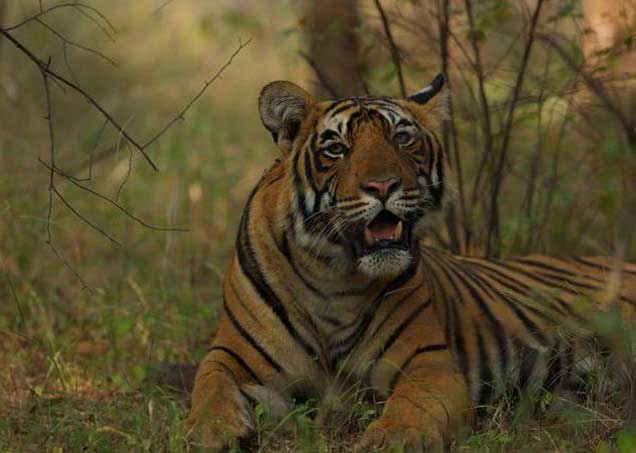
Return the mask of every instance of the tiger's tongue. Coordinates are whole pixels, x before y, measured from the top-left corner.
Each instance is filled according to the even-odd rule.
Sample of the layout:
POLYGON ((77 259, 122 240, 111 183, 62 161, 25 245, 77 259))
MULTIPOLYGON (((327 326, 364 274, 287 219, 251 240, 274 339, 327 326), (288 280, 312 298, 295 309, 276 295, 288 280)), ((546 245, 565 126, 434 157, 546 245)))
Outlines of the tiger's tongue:
POLYGON ((377 224, 373 224, 368 227, 372 237, 375 240, 389 240, 394 239, 396 230, 397 228, 397 224, 390 223, 378 222, 377 224))

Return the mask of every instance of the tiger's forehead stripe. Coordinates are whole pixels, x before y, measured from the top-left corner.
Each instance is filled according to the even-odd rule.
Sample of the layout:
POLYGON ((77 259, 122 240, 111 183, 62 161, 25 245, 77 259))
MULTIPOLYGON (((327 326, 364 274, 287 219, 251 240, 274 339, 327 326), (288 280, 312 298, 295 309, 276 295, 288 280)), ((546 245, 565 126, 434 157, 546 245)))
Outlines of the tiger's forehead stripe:
POLYGON ((387 99, 379 98, 351 98, 335 102, 325 110, 323 124, 324 131, 320 135, 320 141, 325 142, 338 137, 348 137, 353 129, 353 125, 360 121, 361 117, 371 117, 379 114, 383 118, 387 121, 389 126, 395 128, 399 126, 413 126, 415 122, 409 112, 399 105, 387 99))

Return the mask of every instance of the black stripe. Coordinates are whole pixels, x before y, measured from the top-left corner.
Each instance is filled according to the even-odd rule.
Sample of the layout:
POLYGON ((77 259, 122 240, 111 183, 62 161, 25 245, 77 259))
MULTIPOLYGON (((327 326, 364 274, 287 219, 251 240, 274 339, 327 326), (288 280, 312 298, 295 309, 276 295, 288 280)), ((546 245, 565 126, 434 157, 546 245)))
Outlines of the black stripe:
POLYGON ((325 315, 318 315, 319 319, 335 327, 339 327, 342 325, 341 321, 335 318, 325 315))
POLYGON ((275 292, 269 285, 266 280, 251 244, 250 235, 248 230, 249 220, 249 212, 251 208, 251 203, 260 186, 257 186, 249 197, 239 229, 236 248, 240 267, 258 293, 260 297, 271 309, 297 343, 300 344, 307 354, 312 358, 316 357, 316 353, 314 349, 300 334, 292 324, 286 309, 278 296, 275 292))
POLYGON ((379 331, 382 327, 387 321, 399 308, 403 303, 423 286, 423 284, 420 284, 414 288, 398 301, 393 304, 391 309, 382 321, 376 327, 371 335, 371 338, 375 337, 379 331))
MULTIPOLYGON (((560 268, 554 266, 550 264, 535 260, 535 259, 524 257, 511 259, 510 261, 517 262, 541 269, 559 274, 564 274, 576 278, 580 278, 579 274, 575 273, 568 269, 560 268)), ((595 276, 588 275, 587 278, 602 283, 606 283, 605 281, 595 276)))
POLYGON ((454 336, 454 345, 460 369, 465 378, 465 379, 470 389, 471 384, 470 369, 470 364, 467 352, 466 342, 462 328, 462 322, 458 313, 456 304, 453 300, 451 307, 453 315, 452 320, 453 324, 452 329, 454 336))
MULTIPOLYGON (((605 271, 612 271, 612 267, 608 265, 600 264, 596 263, 584 257, 573 257, 571 259, 583 265, 597 269, 605 271)), ((629 274, 636 275, 636 271, 632 271, 624 268, 621 272, 629 274)), ((625 264, 630 264, 632 263, 625 262, 625 264)))
MULTIPOLYGON (((248 364, 235 352, 231 349, 227 347, 223 346, 214 346, 209 349, 209 352, 212 352, 216 350, 225 352, 233 358, 250 376, 258 385, 263 385, 262 381, 259 378, 248 364)), ((220 361, 216 363, 221 363, 220 361)))
POLYGON ((268 364, 278 372, 281 373, 283 372, 283 368, 266 352, 262 347, 243 327, 236 318, 229 308, 226 302, 224 300, 224 308, 226 313, 234 326, 244 339, 257 351, 258 351, 268 364))
POLYGON ((229 287, 232 292, 238 303, 247 314, 253 322, 262 327, 261 321, 256 317, 251 309, 245 303, 239 295, 234 283, 233 280, 229 277, 228 282, 229 287))
POLYGON ((376 354, 372 362, 374 363, 382 357, 391 347, 402 333, 413 321, 422 311, 431 305, 431 298, 425 302, 417 307, 393 332, 388 339, 382 346, 376 354))
POLYGON ((548 340, 543 334, 535 322, 529 318, 519 306, 505 294, 499 292, 484 278, 480 278, 467 268, 468 271, 466 275, 483 291, 488 294, 488 293, 496 299, 498 297, 511 309, 514 314, 521 322, 530 336, 531 336, 541 344, 545 346, 548 344, 548 340))
MULTIPOLYGON (((221 367, 226 374, 229 375, 233 382, 238 386, 240 385, 233 370, 229 368, 226 364, 218 360, 209 360, 208 364, 209 363, 213 363, 221 367)), ((212 370, 215 371, 221 371, 219 370, 212 370)), ((252 377, 255 378, 255 376, 252 377)))
POLYGON ((519 386, 521 390, 526 389, 529 384, 539 357, 539 352, 534 348, 526 345, 517 339, 514 343, 518 350, 519 364, 519 386))
MULTIPOLYGON (((510 285, 495 274, 490 273, 488 267, 480 267, 483 274, 482 280, 486 282, 491 279, 495 282, 511 292, 515 298, 515 300, 511 299, 511 303, 520 304, 526 309, 530 311, 538 317, 554 325, 555 319, 547 314, 530 305, 528 305, 517 299, 518 296, 529 298, 527 291, 518 289, 510 285)), ((510 298, 511 296, 506 294, 505 297, 502 289, 497 291, 502 294, 502 297, 510 298)), ((563 314, 567 314, 564 310, 556 309, 563 314)), ((469 262, 471 265, 476 263, 469 262)), ((492 287, 490 283, 487 284, 492 287)))
POLYGON ((393 377, 390 382, 389 388, 391 393, 399 381, 400 377, 405 373, 407 368, 416 356, 430 352, 448 350, 447 344, 433 344, 417 348, 405 361, 399 368, 393 377))
POLYGON ((323 114, 325 117, 331 113, 331 116, 335 116, 343 111, 356 105, 350 98, 346 98, 348 99, 343 99, 335 102, 326 109, 323 114))
MULTIPOLYGON (((527 285, 513 276, 504 273, 499 270, 479 262, 470 260, 470 263, 477 266, 481 269, 490 274, 500 275, 501 279, 497 279, 498 282, 512 291, 518 292, 531 299, 533 290, 527 285), (511 286, 509 282, 513 282, 520 287, 511 286)), ((551 304, 551 306, 564 315, 570 315, 581 321, 581 317, 573 311, 571 307, 562 298, 551 296, 548 301, 553 300, 557 302, 558 306, 551 304)), ((526 275, 531 281, 535 277, 526 275)), ((495 265, 502 267, 500 262, 495 265)), ((553 286, 545 283, 543 284, 547 286, 553 286)))
MULTIPOLYGON (((494 377, 489 364, 490 360, 490 357, 486 349, 482 335, 479 329, 476 329, 479 355, 479 370, 480 374, 478 403, 481 407, 491 401, 494 391, 494 377)), ((505 379, 505 374, 501 377, 505 379)))
POLYGON ((319 139, 320 137, 321 142, 325 142, 331 139, 336 139, 340 138, 338 132, 335 131, 331 129, 327 129, 321 133, 319 139))
MULTIPOLYGON (((539 274, 546 278, 542 278, 536 275, 534 277, 518 267, 510 264, 502 262, 501 265, 518 272, 529 275, 531 279, 534 278, 547 286, 556 287, 570 294, 577 296, 581 296, 581 293, 566 285, 560 284, 563 282, 572 286, 576 286, 593 291, 597 291, 603 288, 599 286, 595 286, 585 283, 573 280, 560 276, 555 276, 544 273, 539 274), (557 282, 550 283, 555 280, 557 282), (549 278, 549 281, 544 280, 549 278)), ((636 301, 633 300, 621 294, 620 296, 620 300, 626 302, 631 305, 636 305, 636 301)))
POLYGON ((282 244, 281 251, 287 260, 294 273, 301 281, 305 286, 309 290, 316 295, 324 299, 327 297, 326 294, 312 284, 302 273, 298 268, 291 252, 287 235, 284 235, 282 244))
POLYGON ((553 348, 553 353, 549 355, 549 359, 547 374, 543 383, 542 387, 548 390, 554 390, 564 377, 564 367, 561 348, 558 341, 553 348))
MULTIPOLYGON (((462 283, 478 306, 482 313, 484 313, 492 328, 491 331, 497 342, 499 352, 501 373, 503 377, 506 375, 508 362, 508 348, 506 344, 505 330, 504 327, 491 311, 486 300, 482 296, 468 281, 464 273, 466 271, 462 268, 454 263, 448 266, 448 270, 454 274, 462 283)), ((444 271, 443 266, 441 271, 444 271)))
MULTIPOLYGON (((441 278, 439 277, 432 280, 439 288, 439 293, 443 300, 444 304, 447 308, 447 316, 445 329, 446 341, 453 344, 460 369, 468 386, 471 387, 471 380, 469 372, 470 365, 467 354, 465 340, 462 328, 462 322, 457 311, 457 304, 454 298, 451 300, 447 295, 440 283, 441 278)), ((461 296, 453 281, 451 283, 455 289, 455 293, 461 301, 461 296)), ((440 265, 436 262, 437 266, 431 266, 431 270, 439 269, 440 265)), ((429 257, 436 261, 434 255, 428 254, 429 257)))
POLYGON ((331 350, 337 347, 345 346, 342 350, 333 356, 332 361, 336 362, 349 353, 363 335, 374 317, 378 307, 386 298, 393 291, 403 286, 415 275, 417 267, 417 259, 414 258, 412 265, 407 270, 397 277, 386 286, 369 306, 363 315, 362 319, 353 333, 343 340, 331 346, 330 349, 331 350))
MULTIPOLYGON (((313 167, 311 159, 312 158, 311 153, 306 152, 304 155, 304 172, 305 178, 312 190, 316 193, 318 192, 318 188, 316 186, 314 182, 314 178, 311 172, 312 167, 313 167)), ((312 156, 314 157, 314 161, 318 161, 317 156, 312 156)), ((314 210, 317 208, 314 204, 314 210)))
MULTIPOLYGON (((331 169, 333 164, 323 165, 320 158, 326 158, 330 162, 338 161, 341 157, 332 157, 322 154, 315 154, 311 157, 313 157, 313 167, 316 172, 320 174, 324 174, 331 169)), ((310 173, 307 170, 306 173, 310 173)), ((309 161, 309 159, 306 160, 309 161)))
POLYGON ((575 282, 564 277, 559 277, 537 272, 536 273, 532 273, 509 262, 500 262, 499 265, 512 271, 517 272, 529 278, 537 281, 548 287, 557 288, 570 294, 580 296, 581 293, 565 285, 560 285, 558 282, 561 281, 571 284, 573 286, 579 286, 586 289, 599 289, 595 287, 581 283, 575 282), (553 281, 557 278, 557 284, 553 281))

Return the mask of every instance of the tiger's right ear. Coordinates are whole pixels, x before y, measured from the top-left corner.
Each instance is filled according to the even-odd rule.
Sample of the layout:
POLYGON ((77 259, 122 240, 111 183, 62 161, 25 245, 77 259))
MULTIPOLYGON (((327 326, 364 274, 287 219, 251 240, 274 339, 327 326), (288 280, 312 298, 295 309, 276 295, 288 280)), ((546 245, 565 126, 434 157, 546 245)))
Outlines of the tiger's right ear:
POLYGON ((311 95, 297 85, 287 81, 274 81, 263 88, 259 97, 259 109, 261 118, 264 125, 271 133, 274 140, 281 150, 285 153, 289 152, 303 122, 315 101, 311 95))

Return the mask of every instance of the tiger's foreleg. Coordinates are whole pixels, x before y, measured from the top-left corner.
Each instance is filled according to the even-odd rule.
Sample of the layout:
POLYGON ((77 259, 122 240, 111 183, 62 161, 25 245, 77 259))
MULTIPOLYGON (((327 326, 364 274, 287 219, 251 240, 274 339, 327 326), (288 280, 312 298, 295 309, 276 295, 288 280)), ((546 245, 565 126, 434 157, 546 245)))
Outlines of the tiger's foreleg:
POLYGON ((470 424, 472 420, 471 402, 467 385, 448 350, 438 350, 415 356, 407 368, 401 371, 393 379, 394 389, 387 402, 381 417, 370 424, 366 430, 358 446, 357 451, 368 451, 376 449, 387 449, 393 446, 402 446, 408 451, 423 451, 425 447, 434 451, 443 451, 444 445, 449 435, 463 425, 470 424))
POLYGON ((192 406, 185 427, 190 439, 209 448, 218 449, 225 447, 236 439, 248 436, 253 428, 249 409, 253 390, 257 391, 270 388, 271 382, 275 375, 269 365, 262 363, 263 359, 237 332, 234 324, 225 315, 221 321, 213 346, 199 365, 192 394, 192 406))
POLYGON ((200 364, 196 375, 192 398, 192 407, 186 423, 186 431, 191 439, 207 447, 220 449, 229 444, 235 439, 247 436, 252 428, 248 410, 248 401, 241 392, 241 386, 249 382, 249 379, 234 360, 231 354, 222 349, 212 349, 204 358, 200 364))

